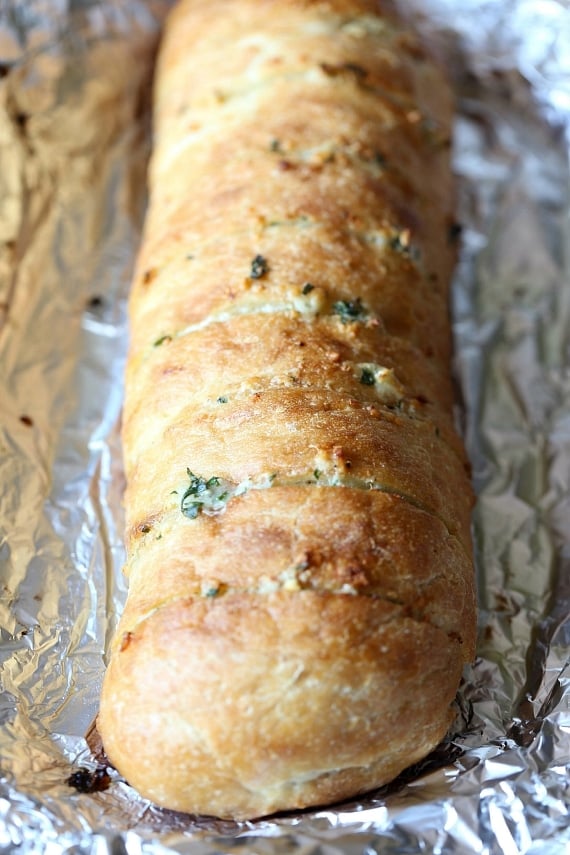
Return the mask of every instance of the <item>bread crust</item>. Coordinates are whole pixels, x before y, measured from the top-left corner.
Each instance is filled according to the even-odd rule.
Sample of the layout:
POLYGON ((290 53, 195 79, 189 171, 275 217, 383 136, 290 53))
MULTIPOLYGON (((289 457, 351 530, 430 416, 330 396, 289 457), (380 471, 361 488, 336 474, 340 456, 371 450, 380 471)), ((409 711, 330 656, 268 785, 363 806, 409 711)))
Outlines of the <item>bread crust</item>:
POLYGON ((164 807, 240 820, 330 802, 380 786, 429 752, 446 733, 463 664, 474 656, 475 620, 470 515, 473 500, 465 451, 453 425, 448 287, 456 253, 450 239, 454 201, 448 149, 453 102, 445 78, 386 3, 352 0, 181 0, 169 17, 156 75, 155 144, 150 171, 150 203, 130 301, 131 335, 124 415, 128 597, 105 676, 98 724, 108 757, 141 793, 164 807))
POLYGON ((450 720, 450 705, 460 673, 453 640, 430 624, 402 616, 400 606, 379 599, 305 591, 293 595, 282 591, 261 596, 234 594, 211 600, 198 599, 174 600, 156 611, 122 642, 120 655, 111 660, 107 704, 112 704, 116 728, 102 737, 107 751, 122 758, 122 771, 130 782, 145 782, 145 791, 154 801, 179 810, 195 812, 240 818, 337 800, 375 786, 423 756, 443 736, 450 720))

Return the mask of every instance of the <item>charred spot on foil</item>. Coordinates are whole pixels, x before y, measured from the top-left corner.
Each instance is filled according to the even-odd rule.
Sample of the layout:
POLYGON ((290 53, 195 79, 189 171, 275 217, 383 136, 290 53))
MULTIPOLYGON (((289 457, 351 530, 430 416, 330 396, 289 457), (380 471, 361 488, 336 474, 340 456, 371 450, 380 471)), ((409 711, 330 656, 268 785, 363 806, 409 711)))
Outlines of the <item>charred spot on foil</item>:
POLYGON ((153 342, 153 347, 158 347, 166 343, 168 343, 172 341, 172 335, 166 334, 161 336, 153 342))
POLYGON ((81 767, 70 775, 67 780, 67 784, 81 793, 90 793, 103 791, 107 789, 111 783, 111 779, 107 771, 106 767, 102 766, 93 770, 85 767, 81 767))
POLYGON ((543 721, 540 717, 527 718, 515 718, 507 732, 507 738, 511 739, 518 745, 524 748, 529 747, 532 743, 541 729, 543 721))
POLYGON ((347 324, 356 321, 361 321, 365 319, 367 315, 367 311, 362 302, 360 296, 352 300, 340 300, 334 303, 332 307, 332 314, 340 318, 341 324, 347 324))

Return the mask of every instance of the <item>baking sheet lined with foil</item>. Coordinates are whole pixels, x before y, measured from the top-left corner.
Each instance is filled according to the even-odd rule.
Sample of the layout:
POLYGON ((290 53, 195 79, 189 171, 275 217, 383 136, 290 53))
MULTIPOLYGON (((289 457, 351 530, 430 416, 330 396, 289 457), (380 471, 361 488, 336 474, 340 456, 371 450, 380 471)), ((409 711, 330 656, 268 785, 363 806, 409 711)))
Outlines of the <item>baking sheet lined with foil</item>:
POLYGON ((462 223, 462 254, 453 289, 456 371, 465 407, 457 407, 474 470, 478 501, 474 517, 480 608, 479 653, 459 692, 457 721, 447 741, 423 764, 378 793, 337 807, 237 825, 162 812, 143 800, 91 753, 84 737, 96 715, 106 646, 123 603, 121 494, 123 486, 118 436, 127 335, 126 298, 144 210, 144 176, 149 147, 149 81, 159 28, 168 0, 117 0, 5 0, 0 11, 0 852, 155 853, 309 853, 564 853, 570 848, 570 283, 568 256, 570 101, 570 9, 566 0, 431 0, 408 2, 405 9, 445 58, 458 95, 453 154, 459 178, 458 220, 462 223))

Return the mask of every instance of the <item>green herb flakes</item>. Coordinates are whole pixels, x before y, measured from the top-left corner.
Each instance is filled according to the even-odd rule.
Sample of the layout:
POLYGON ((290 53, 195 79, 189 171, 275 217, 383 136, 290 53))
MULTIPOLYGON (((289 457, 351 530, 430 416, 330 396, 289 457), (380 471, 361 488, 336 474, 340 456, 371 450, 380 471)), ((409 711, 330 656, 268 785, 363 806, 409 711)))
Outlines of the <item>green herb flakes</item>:
POLYGON ((393 250, 416 261, 419 256, 419 251, 410 242, 410 237, 411 237, 409 229, 406 229, 393 235, 388 241, 388 246, 393 250))
POLYGON ((218 587, 210 587, 204 592, 204 596, 208 598, 212 598, 217 596, 220 592, 220 588, 218 587))
POLYGON ((367 313, 362 303, 360 298, 355 298, 357 299, 348 301, 344 300, 338 301, 333 304, 332 311, 334 315, 338 316, 343 324, 347 324, 354 321, 361 321, 366 317, 367 313))
POLYGON ((367 386, 375 386, 375 378, 374 374, 371 370, 367 368, 363 368, 361 372, 360 379, 360 383, 367 386))
POLYGON ((263 256, 258 254, 252 261, 251 265, 250 278, 255 279, 261 279, 268 273, 269 269, 268 262, 263 256))
POLYGON ((195 519, 203 510, 207 513, 213 513, 221 510, 225 507, 225 503, 230 496, 227 486, 223 485, 219 477, 213 476, 207 480, 200 476, 196 475, 188 468, 187 473, 190 483, 181 497, 180 509, 185 516, 190 519, 195 519))
POLYGON ((167 334, 158 338, 153 344, 154 348, 160 346, 165 343, 172 341, 172 336, 168 334, 167 334))

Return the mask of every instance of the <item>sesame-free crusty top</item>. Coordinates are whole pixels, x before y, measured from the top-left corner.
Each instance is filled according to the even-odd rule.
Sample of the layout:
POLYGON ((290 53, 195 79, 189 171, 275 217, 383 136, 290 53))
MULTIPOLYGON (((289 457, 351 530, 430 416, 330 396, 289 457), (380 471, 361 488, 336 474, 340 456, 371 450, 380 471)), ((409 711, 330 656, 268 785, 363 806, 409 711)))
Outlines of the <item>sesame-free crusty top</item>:
POLYGON ((440 70, 380 0, 181 0, 169 17, 156 73, 154 150, 150 170, 150 203, 130 301, 131 333, 124 418, 129 595, 105 678, 98 724, 108 756, 134 787, 157 804, 178 810, 241 819, 338 800, 380 786, 429 752, 447 732, 463 664, 473 656, 475 624, 470 526, 472 498, 465 452, 453 428, 448 289, 454 258, 453 186, 450 168, 451 93, 440 70))

